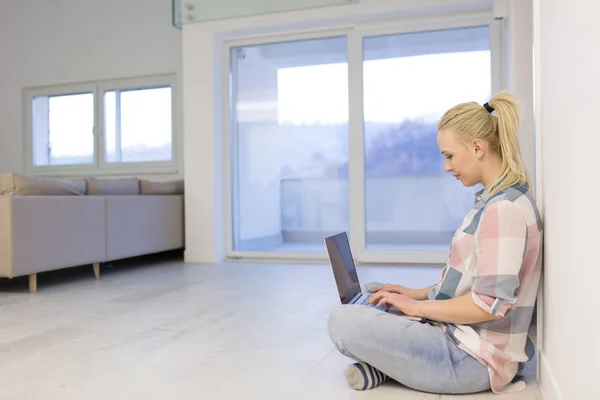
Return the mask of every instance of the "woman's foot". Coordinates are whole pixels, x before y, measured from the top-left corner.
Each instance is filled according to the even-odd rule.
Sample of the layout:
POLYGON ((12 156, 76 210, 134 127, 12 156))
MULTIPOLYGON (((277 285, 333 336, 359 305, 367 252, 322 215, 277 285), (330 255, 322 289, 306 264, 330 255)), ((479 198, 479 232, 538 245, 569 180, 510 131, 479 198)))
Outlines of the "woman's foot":
POLYGON ((365 390, 375 388, 387 380, 388 380, 388 376, 368 364, 364 362, 359 362, 348 366, 345 368, 344 373, 346 380, 351 387, 357 390, 365 390))

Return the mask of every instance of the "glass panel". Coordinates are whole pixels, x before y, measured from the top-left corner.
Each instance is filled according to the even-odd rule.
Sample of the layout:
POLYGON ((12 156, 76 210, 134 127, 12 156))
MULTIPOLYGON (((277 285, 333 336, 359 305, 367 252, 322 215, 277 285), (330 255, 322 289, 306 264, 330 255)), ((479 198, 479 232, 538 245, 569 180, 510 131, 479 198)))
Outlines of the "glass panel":
POLYGON ((346 39, 342 37, 279 43, 235 48, 231 52, 232 83, 232 182, 233 250, 244 251, 325 252, 323 239, 327 235, 348 229, 348 84, 346 39))
POLYGON ((116 90, 105 92, 104 98, 105 110, 105 161, 109 163, 132 162, 159 162, 172 160, 172 120, 171 87, 129 90, 116 90))
POLYGON ((57 96, 38 96, 33 99, 32 107, 33 149, 33 162, 35 166, 48 166, 90 164, 94 163, 94 97, 92 93, 85 93, 57 96))
POLYGON ((183 24, 209 21, 215 20, 236 18, 255 15, 262 15, 322 7, 346 5, 360 1, 358 0, 304 0, 300 1, 288 0, 253 1, 243 0, 175 0, 173 6, 173 25, 180 28, 183 24))
POLYGON ((449 173, 444 172, 444 161, 438 149, 436 123, 446 110, 459 103, 469 101, 485 102, 491 96, 491 59, 488 27, 471 28, 370 37, 364 39, 364 93, 366 248, 372 250, 446 250, 452 237, 474 200, 473 193, 481 187, 466 188, 449 173))

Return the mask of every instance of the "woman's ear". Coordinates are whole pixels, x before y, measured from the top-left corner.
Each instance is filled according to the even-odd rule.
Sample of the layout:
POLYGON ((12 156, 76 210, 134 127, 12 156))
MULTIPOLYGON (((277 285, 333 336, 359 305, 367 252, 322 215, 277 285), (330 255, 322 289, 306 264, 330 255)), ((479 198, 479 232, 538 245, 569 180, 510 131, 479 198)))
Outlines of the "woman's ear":
POLYGON ((483 140, 479 139, 475 139, 474 141, 473 139, 473 148, 474 154, 477 159, 481 159, 483 156, 485 152, 486 148, 485 143, 483 140))

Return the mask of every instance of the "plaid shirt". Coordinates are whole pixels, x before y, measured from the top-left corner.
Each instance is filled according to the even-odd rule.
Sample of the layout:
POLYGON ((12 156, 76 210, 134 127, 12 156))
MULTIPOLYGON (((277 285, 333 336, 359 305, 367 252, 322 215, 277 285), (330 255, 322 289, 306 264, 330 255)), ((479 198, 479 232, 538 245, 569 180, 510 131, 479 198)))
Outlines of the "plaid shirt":
POLYGON ((489 198, 486 191, 478 192, 474 207, 467 215, 453 238, 448 262, 442 273, 442 279, 430 290, 429 299, 443 300, 470 294, 475 304, 488 313, 502 318, 483 323, 467 325, 440 323, 441 328, 457 342, 459 347, 477 359, 488 368, 493 392, 500 394, 522 390, 526 385, 517 374, 521 366, 534 356, 533 342, 527 336, 535 321, 534 312, 541 271, 542 223, 531 193, 524 187, 513 186, 502 191, 489 198))

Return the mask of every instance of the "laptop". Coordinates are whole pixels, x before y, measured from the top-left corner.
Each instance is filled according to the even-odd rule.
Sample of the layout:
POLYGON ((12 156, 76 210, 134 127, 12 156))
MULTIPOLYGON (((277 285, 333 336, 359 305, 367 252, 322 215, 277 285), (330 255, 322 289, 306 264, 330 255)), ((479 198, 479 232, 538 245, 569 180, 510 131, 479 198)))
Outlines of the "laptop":
POLYGON ((363 305, 381 310, 387 312, 392 307, 386 304, 378 307, 376 304, 368 304, 367 301, 372 294, 367 292, 361 292, 361 288, 346 231, 332 236, 325 238, 325 242, 340 298, 341 304, 354 304, 363 305))

